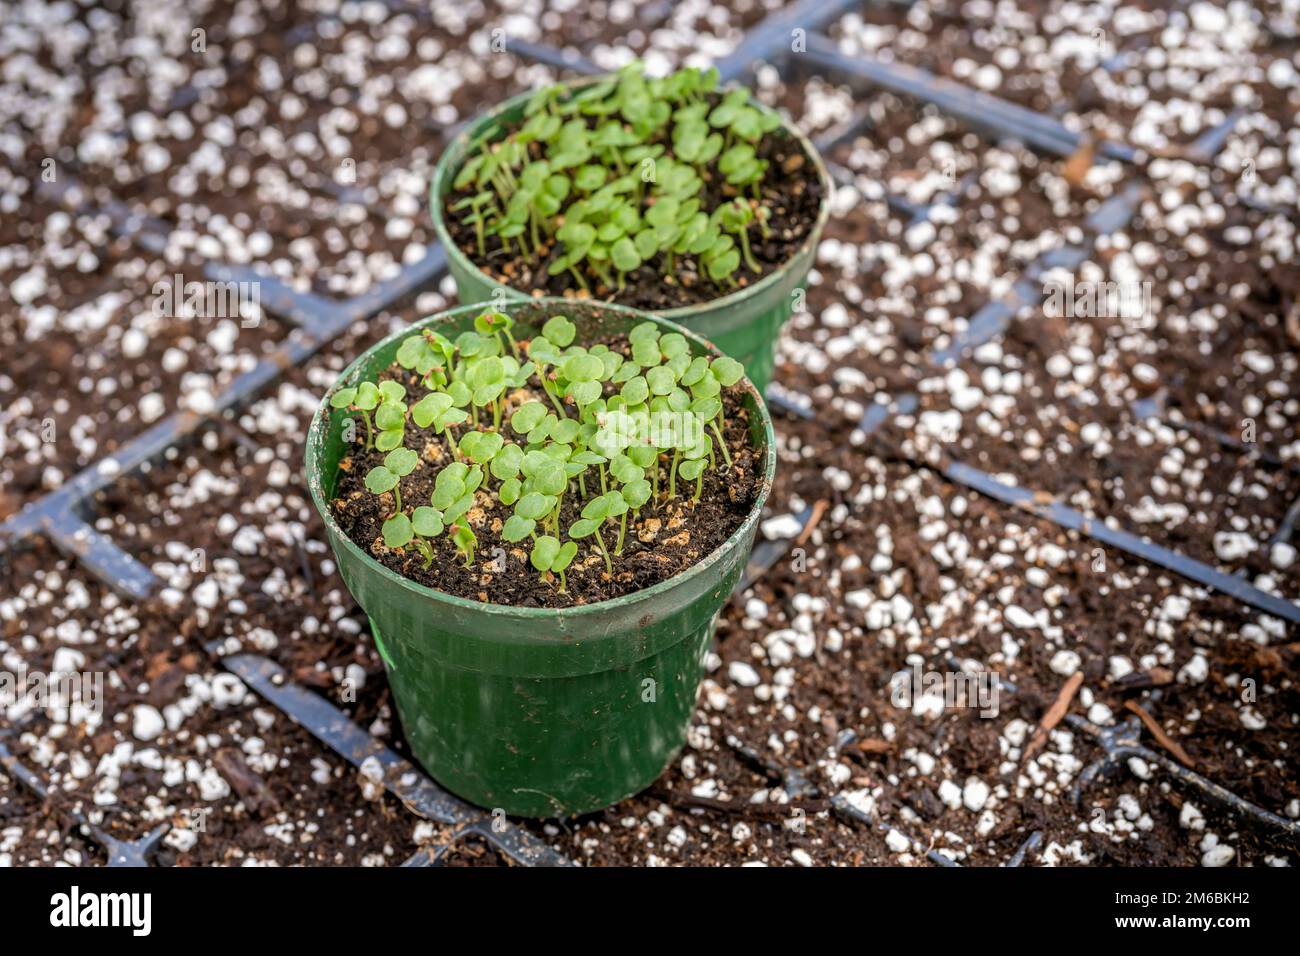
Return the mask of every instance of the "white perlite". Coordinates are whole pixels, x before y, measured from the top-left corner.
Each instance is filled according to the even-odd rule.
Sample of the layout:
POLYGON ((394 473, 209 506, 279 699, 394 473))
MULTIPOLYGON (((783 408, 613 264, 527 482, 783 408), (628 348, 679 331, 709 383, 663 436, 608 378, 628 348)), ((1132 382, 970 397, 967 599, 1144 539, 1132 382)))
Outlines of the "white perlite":
POLYGON ((969 777, 962 791, 962 803, 969 810, 973 812, 981 811, 985 807, 990 795, 990 789, 986 783, 976 777, 969 777))
POLYGON ((160 712, 155 708, 149 705, 136 705, 133 714, 133 734, 138 740, 149 741, 157 738, 165 728, 165 722, 160 712))
POLYGON ((1233 847, 1219 843, 1205 851, 1202 858, 1202 866, 1214 868, 1226 866, 1236 858, 1236 852, 1233 847))
POLYGON ((1061 650, 1054 655, 1049 666, 1052 671, 1063 676, 1070 676, 1078 670, 1081 664, 1081 658, 1076 652, 1069 650, 1061 650))
POLYGON ((1217 532, 1214 537, 1214 547, 1216 555, 1223 561, 1234 561, 1239 560, 1256 550, 1258 544, 1249 534, 1242 532, 1217 532))
POLYGON ((760 678, 756 670, 749 663, 736 661, 730 664, 728 668, 728 675, 733 682, 742 687, 756 687, 760 682, 760 678))
POLYGON ((1037 628, 1037 623, 1033 615, 1023 608, 1013 605, 1006 608, 1004 612, 1004 617, 1007 623, 1016 628, 1023 630, 1037 628))
POLYGON ((1205 681, 1208 676, 1209 668, 1207 659, 1202 654, 1196 654, 1180 669, 1177 675, 1177 683, 1188 684, 1197 684, 1205 681))

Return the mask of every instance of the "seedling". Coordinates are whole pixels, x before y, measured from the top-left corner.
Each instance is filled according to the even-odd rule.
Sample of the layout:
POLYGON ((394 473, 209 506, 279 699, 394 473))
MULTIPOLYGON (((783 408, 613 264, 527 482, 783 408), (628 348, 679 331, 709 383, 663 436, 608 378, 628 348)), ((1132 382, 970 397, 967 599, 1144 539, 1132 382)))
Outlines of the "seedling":
POLYGON ((374 427, 370 412, 380 404, 382 397, 378 386, 373 382, 363 382, 359 386, 340 389, 331 396, 331 408, 348 408, 359 411, 366 426, 366 437, 365 448, 370 449, 374 444, 374 427))
POLYGON ((544 580, 548 572, 559 576, 560 584, 558 589, 562 594, 566 589, 565 570, 577 554, 578 546, 576 542, 570 541, 562 543, 550 534, 537 537, 530 555, 530 561, 534 568, 541 572, 544 580))
POLYGON ((567 587, 566 573, 585 541, 602 557, 606 575, 614 575, 614 558, 624 553, 629 522, 638 520, 644 507, 663 508, 678 500, 678 481, 695 483, 688 503, 699 502, 709 468, 724 472, 733 464, 725 442, 722 391, 740 381, 744 368, 734 358, 693 356, 687 338, 648 321, 632 328, 625 343, 577 345, 575 325, 564 316, 551 317, 538 335, 522 343, 513 338, 510 318, 489 310, 476 318, 475 329, 451 340, 427 331, 409 336, 398 348, 398 364, 418 374, 424 392, 408 409, 406 388, 393 381, 367 382, 338 391, 331 399, 331 406, 375 415, 366 443, 388 454, 366 475, 365 486, 375 496, 392 495, 392 506, 382 528, 384 545, 393 551, 412 547, 430 568, 436 557, 435 541, 445 534, 469 568, 473 566, 479 541, 470 523, 477 502, 483 515, 502 515, 499 535, 508 544, 530 542, 529 561, 545 580, 557 580, 561 592, 567 587), (409 421, 419 431, 412 441, 423 450, 430 440, 442 439, 449 455, 428 457, 426 464, 440 461, 428 502, 404 502, 400 482, 423 464, 419 453, 406 445, 409 421), (562 527, 566 501, 581 516, 562 527))
POLYGON ((581 511, 581 518, 570 526, 568 534, 571 538, 580 539, 593 536, 598 548, 603 556, 608 574, 612 577, 613 570, 611 557, 600 532, 601 526, 609 519, 624 516, 629 509, 628 503, 619 491, 610 491, 588 502, 581 511))
POLYGON ((760 273, 747 233, 755 225, 766 237, 772 212, 763 190, 769 162, 758 155, 761 141, 781 125, 777 114, 754 106, 744 88, 717 93, 718 71, 687 68, 664 78, 650 78, 636 61, 611 78, 572 92, 563 84, 540 89, 525 106, 523 123, 503 137, 496 126, 471 146, 470 156, 455 176, 448 206, 474 227, 479 259, 489 257, 488 237, 494 237, 506 252, 555 275, 567 272, 582 291, 618 295, 632 276, 648 266, 672 282, 687 261, 688 270, 727 289, 738 284, 737 271, 742 260, 752 273, 760 273), (721 183, 724 199, 718 203, 713 185, 721 183))
POLYGON ((366 488, 378 496, 391 491, 394 501, 393 515, 384 522, 382 531, 385 543, 390 548, 399 548, 410 542, 412 535, 411 520, 404 514, 400 492, 400 479, 411 473, 419 463, 419 457, 413 450, 403 447, 392 450, 385 456, 384 463, 371 469, 365 480, 366 488))

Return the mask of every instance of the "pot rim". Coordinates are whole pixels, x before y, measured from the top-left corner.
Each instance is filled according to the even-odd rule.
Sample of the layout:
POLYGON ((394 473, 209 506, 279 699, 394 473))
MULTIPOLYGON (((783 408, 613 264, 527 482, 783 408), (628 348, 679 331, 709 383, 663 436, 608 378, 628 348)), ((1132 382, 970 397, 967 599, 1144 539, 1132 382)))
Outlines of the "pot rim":
MULTIPOLYGON (((764 113, 777 115, 781 122, 781 129, 796 139, 811 159, 823 189, 817 217, 803 241, 779 267, 752 284, 709 301, 663 310, 637 310, 644 314, 677 322, 682 322, 702 312, 727 309, 763 294, 782 280, 792 264, 815 249, 829 217, 834 185, 820 153, 806 135, 777 111, 754 98, 751 91, 750 104, 764 113)), ((484 284, 509 289, 524 297, 531 297, 528 291, 504 284, 484 272, 457 245, 447 229, 442 212, 442 187, 462 165, 467 146, 486 125, 530 99, 537 90, 527 90, 502 101, 467 124, 444 149, 435 167, 430 189, 430 209, 435 231, 449 259, 465 270, 475 273, 484 284)), ((574 90, 615 77, 616 73, 605 73, 558 83, 574 90)), ((724 89, 739 86, 731 82, 724 89)))
MULTIPOLYGON (((761 416, 765 442, 763 472, 757 497, 748 516, 724 542, 683 572, 647 588, 602 601, 565 608, 531 608, 474 601, 422 585, 390 569, 359 546, 338 525, 324 491, 324 482, 318 459, 324 447, 333 411, 328 403, 332 394, 360 376, 361 366, 370 355, 410 335, 414 331, 491 307, 508 311, 528 305, 572 309, 576 301, 557 297, 542 297, 524 301, 466 304, 426 317, 393 332, 358 355, 323 396, 309 425, 305 448, 305 474, 311 498, 331 538, 353 558, 367 563, 381 578, 419 598, 440 602, 495 618, 531 621, 560 617, 577 621, 649 601, 709 571, 754 531, 773 485, 776 461, 775 438, 770 411, 748 377, 741 379, 761 416)), ((578 306, 627 313, 629 318, 650 319, 704 347, 715 357, 724 354, 710 342, 687 328, 645 311, 603 302, 585 302, 578 306)))

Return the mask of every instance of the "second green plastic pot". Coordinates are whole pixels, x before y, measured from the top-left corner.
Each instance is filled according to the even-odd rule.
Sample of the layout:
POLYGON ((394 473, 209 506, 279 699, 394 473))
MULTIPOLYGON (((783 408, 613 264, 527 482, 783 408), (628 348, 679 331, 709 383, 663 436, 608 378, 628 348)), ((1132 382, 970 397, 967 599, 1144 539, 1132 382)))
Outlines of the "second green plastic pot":
MULTIPOLYGON (((782 326, 802 304, 796 300, 814 260, 816 248, 829 215, 832 184, 821 157, 808 139, 798 130, 784 123, 782 129, 801 143, 822 185, 823 198, 816 223, 792 257, 780 268, 748 286, 707 303, 649 313, 685 326, 746 366, 746 375, 762 393, 774 374, 775 348, 782 326)), ((431 212, 436 232, 447 253, 450 271, 456 283, 460 300, 466 302, 529 298, 529 292, 502 285, 478 268, 455 243, 447 229, 442 210, 442 199, 450 190, 455 177, 466 158, 468 147, 486 134, 495 136, 494 129, 505 131, 518 124, 532 92, 508 99, 467 126, 449 145, 438 162, 431 187, 431 212)), ((576 89, 607 77, 591 77, 569 84, 576 89)), ((753 100, 752 105, 768 113, 771 109, 753 100)))
MULTIPOLYGON (((717 550, 674 578, 638 592, 607 601, 563 609, 538 609, 479 603, 432 590, 393 572, 352 541, 337 524, 330 506, 339 462, 350 452, 344 437, 345 411, 330 409, 328 394, 311 422, 306 451, 307 481, 345 583, 370 618, 406 737, 416 758, 442 786, 475 804, 517 816, 564 817, 598 810, 640 791, 658 777, 683 746, 716 616, 742 574, 776 466, 771 422, 760 395, 746 382, 745 395, 755 447, 761 449, 759 494, 747 519, 717 550)), ((579 344, 592 334, 625 332, 648 316, 614 306, 544 299, 508 305, 519 338, 526 338, 552 314, 565 313, 578 324, 579 344)), ((393 362, 399 343, 416 329, 432 326, 450 337, 469 328, 484 306, 465 306, 422 321, 374 345, 343 373, 335 389, 370 379, 393 362)), ((684 329, 660 320, 666 331, 682 331, 696 354, 717 354, 707 343, 684 329)))

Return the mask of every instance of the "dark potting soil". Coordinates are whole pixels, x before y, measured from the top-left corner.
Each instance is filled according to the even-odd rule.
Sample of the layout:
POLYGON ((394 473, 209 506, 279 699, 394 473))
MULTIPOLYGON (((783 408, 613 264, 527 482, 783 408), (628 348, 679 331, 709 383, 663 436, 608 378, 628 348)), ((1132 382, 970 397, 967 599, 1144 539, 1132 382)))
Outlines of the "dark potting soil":
MULTIPOLYGON (((516 248, 506 248, 497 236, 485 236, 485 256, 479 256, 476 227, 465 219, 473 213, 468 209, 453 211, 454 200, 473 191, 469 189, 449 193, 443 207, 448 229, 457 246, 483 272, 506 285, 538 295, 596 298, 654 312, 705 303, 743 289, 787 264, 815 227, 824 197, 823 184, 810 157, 796 138, 778 133, 762 138, 755 153, 770 164, 760 194, 773 213, 766 238, 756 222, 747 231, 750 248, 760 272, 756 275, 743 262, 734 275, 735 286, 716 282, 703 273, 693 255, 677 256, 673 269, 666 275, 663 255, 657 255, 626 276, 624 288, 610 287, 588 268, 581 271, 590 291, 582 289, 569 271, 551 276, 547 267, 562 251, 563 243, 544 240, 540 257, 527 261, 516 248)), ((714 161, 706 171, 702 209, 711 210, 740 195, 736 187, 726 184, 714 161)), ((540 158, 540 145, 530 144, 533 157, 540 158)))
MULTIPOLYGON (((531 540, 510 544, 499 535, 510 510, 482 489, 467 517, 479 541, 470 567, 446 533, 430 541, 435 555, 430 566, 414 548, 388 550, 382 539, 382 523, 392 515, 393 495, 376 496, 365 488, 365 474, 384 461, 384 453, 370 448, 341 461, 332 508, 341 528, 358 546, 391 569, 423 585, 470 600, 524 607, 567 607, 611 599, 647 588, 680 574, 711 554, 741 526, 752 510, 762 479, 762 453, 751 446, 748 413, 734 388, 723 392, 726 443, 733 462, 731 469, 706 468, 700 500, 692 501, 696 482, 677 479, 675 499, 665 502, 671 456, 660 456, 659 496, 650 500, 635 519, 629 511, 622 554, 614 553, 618 527, 609 521, 599 531, 612 558, 612 578, 592 537, 579 541, 579 552, 565 573, 566 589, 561 593, 558 580, 543 580, 530 563, 531 540), (496 573, 493 562, 505 555, 505 570, 496 573)), ((407 423, 407 447, 423 448, 420 464, 399 486, 405 508, 428 502, 440 469, 452 460, 439 433, 407 423)), ((575 488, 562 503, 560 525, 566 532, 592 495, 581 495, 575 488)), ((394 378, 412 390, 419 387, 418 376, 395 365, 382 378, 394 378)), ((541 394, 540 383, 509 396, 508 410, 541 394)), ((588 492, 598 492, 598 478, 588 474, 588 492)), ((616 339, 610 347, 623 351, 616 339)))
MULTIPOLYGON (((48 671, 61 642, 50 638, 57 626, 77 619, 83 629, 77 648, 88 673, 103 674, 103 720, 98 725, 57 723, 40 708, 17 720, 7 744, 19 761, 48 783, 49 795, 43 803, 11 778, 0 774, 0 861, 10 852, 15 860, 101 864, 104 852, 78 832, 73 816, 82 813, 113 838, 136 841, 163 822, 171 829, 151 859, 156 866, 241 865, 254 862, 288 865, 398 864, 415 852, 418 821, 390 794, 367 797, 359 774, 285 715, 250 693, 224 702, 193 697, 196 687, 213 684, 220 673, 202 643, 212 632, 197 624, 193 601, 174 611, 161 599, 137 605, 123 602, 106 587, 67 563, 43 541, 0 564, 0 595, 48 593, 26 604, 22 620, 6 620, 0 628, 0 641, 12 646, 25 631, 34 636, 23 644, 22 660, 29 669, 48 671), (187 698, 200 704, 178 725, 145 742, 132 731, 137 708, 179 705, 187 698), (173 780, 161 760, 203 770, 217 789, 204 792, 195 773, 173 780), (105 757, 125 747, 128 753, 160 755, 159 761, 133 758, 120 765, 105 757), (2 833, 13 824, 24 827, 19 834, 2 833), (77 767, 97 768, 89 776, 77 767)), ((354 717, 371 726, 376 713, 385 712, 387 689, 377 680, 360 687, 354 717)), ((324 596, 294 604, 300 619, 325 614, 324 596)), ((200 539, 212 555, 220 554, 221 536, 209 533, 200 539)), ((313 655, 328 659, 327 635, 313 655)), ((137 507, 152 521, 162 522, 146 505, 137 507)), ((213 630, 228 625, 232 615, 212 624, 213 630)))

